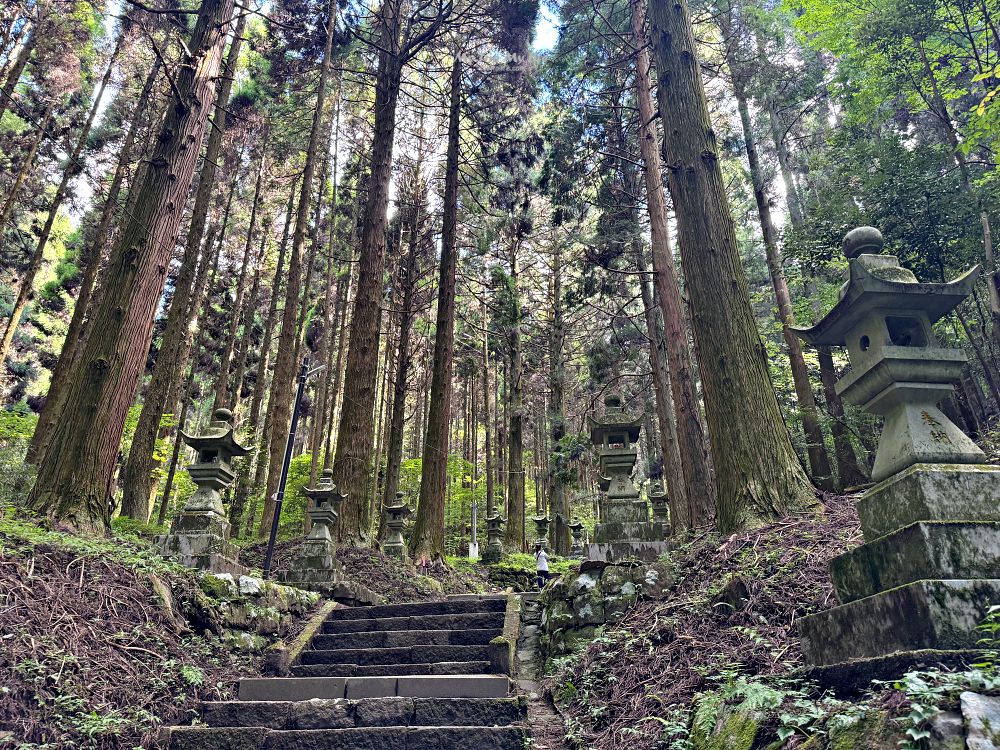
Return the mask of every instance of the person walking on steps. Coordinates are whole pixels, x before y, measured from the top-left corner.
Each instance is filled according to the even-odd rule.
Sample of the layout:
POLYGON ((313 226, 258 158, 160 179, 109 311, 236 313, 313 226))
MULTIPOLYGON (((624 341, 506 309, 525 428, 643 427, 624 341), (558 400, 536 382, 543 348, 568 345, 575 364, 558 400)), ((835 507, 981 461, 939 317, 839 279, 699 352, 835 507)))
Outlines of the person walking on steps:
POLYGON ((537 582, 538 589, 541 590, 549 579, 548 556, 542 544, 540 542, 535 545, 535 551, 537 582))

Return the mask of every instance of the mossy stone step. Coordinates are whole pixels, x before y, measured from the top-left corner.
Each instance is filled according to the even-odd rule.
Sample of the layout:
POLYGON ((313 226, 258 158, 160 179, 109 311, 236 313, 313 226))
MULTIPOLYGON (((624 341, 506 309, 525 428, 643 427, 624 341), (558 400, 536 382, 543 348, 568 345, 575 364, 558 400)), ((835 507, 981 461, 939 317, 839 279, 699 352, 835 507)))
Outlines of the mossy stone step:
POLYGON ((528 736, 527 730, 519 727, 374 727, 343 729, 294 730, 274 730, 263 728, 174 727, 170 729, 166 747, 170 750, 467 750, 523 750, 528 736))
POLYGON ((475 674, 471 675, 431 675, 368 677, 355 676, 341 677, 310 677, 246 678, 239 681, 239 699, 243 701, 298 701, 316 698, 349 698, 413 697, 444 698, 503 698, 508 696, 510 683, 506 675, 475 674))
POLYGON ((416 646, 449 645, 487 645, 494 638, 502 634, 502 628, 496 628, 444 630, 440 629, 424 630, 384 631, 317 635, 312 641, 311 648, 318 650, 395 648, 416 646))
POLYGON ((463 661, 461 662, 448 662, 405 664, 373 665, 341 664, 319 664, 297 665, 291 668, 292 676, 303 677, 347 677, 433 675, 472 675, 490 673, 490 661, 463 661))
POLYGON ((328 620, 322 625, 322 632, 326 634, 365 632, 428 630, 461 630, 502 628, 504 620, 504 609, 487 612, 482 612, 392 617, 374 617, 328 620))
POLYGON ((354 700, 264 701, 260 702, 236 701, 203 703, 200 708, 201 719, 208 727, 263 727, 280 730, 327 729, 396 726, 505 726, 524 721, 527 715, 527 703, 525 698, 476 699, 390 698, 354 700))
POLYGON ((489 645, 460 646, 444 645, 426 645, 392 648, 344 649, 334 650, 307 650, 302 655, 302 664, 346 664, 369 665, 404 664, 467 661, 489 661, 489 645))

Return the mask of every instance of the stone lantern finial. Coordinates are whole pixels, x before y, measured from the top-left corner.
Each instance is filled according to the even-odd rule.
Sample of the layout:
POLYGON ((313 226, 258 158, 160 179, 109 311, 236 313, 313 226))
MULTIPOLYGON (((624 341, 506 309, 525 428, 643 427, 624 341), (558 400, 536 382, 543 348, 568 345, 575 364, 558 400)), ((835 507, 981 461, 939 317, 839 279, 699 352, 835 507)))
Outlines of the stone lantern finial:
POLYGON ((863 254, 880 254, 884 247, 884 239, 881 233, 876 227, 862 226, 849 231, 843 239, 842 250, 847 259, 853 259, 863 254))

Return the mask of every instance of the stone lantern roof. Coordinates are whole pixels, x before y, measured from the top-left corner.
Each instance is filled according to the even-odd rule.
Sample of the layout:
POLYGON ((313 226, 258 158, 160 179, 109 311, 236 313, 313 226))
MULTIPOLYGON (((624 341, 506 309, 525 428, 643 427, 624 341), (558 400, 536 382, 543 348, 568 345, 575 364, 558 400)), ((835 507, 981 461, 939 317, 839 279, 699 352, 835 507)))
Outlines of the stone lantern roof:
POLYGON ((881 234, 871 227, 861 227, 849 233, 844 240, 843 250, 849 261, 849 275, 847 283, 842 287, 839 301, 827 315, 812 327, 792 327, 793 331, 804 340, 816 346, 845 346, 848 335, 862 320, 871 316, 875 310, 919 310, 926 313, 931 325, 956 308, 972 291, 981 269, 978 265, 953 281, 945 283, 920 283, 909 269, 901 267, 894 256, 878 255, 884 246, 881 234))
POLYGON ((206 450, 217 450, 221 454, 227 457, 222 459, 226 461, 231 457, 240 457, 248 455, 253 450, 241 445, 237 442, 231 421, 233 413, 227 409, 215 409, 213 416, 213 420, 202 435, 189 435, 181 430, 181 434, 186 444, 200 453, 206 450))
POLYGON ((631 414, 626 411, 619 396, 609 394, 604 397, 605 412, 601 415, 588 417, 591 439, 592 443, 597 446, 605 445, 607 437, 616 433, 627 437, 629 444, 637 443, 642 425, 642 413, 631 414))

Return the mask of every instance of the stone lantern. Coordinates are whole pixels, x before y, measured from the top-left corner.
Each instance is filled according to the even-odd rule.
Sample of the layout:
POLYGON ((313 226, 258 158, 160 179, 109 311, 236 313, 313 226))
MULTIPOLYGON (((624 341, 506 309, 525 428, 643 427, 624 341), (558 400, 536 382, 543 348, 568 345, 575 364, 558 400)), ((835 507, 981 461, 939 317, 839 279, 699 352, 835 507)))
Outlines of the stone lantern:
POLYGON ((589 419, 592 444, 597 448, 601 481, 600 522, 594 529, 594 543, 587 548, 587 558, 611 562, 632 558, 652 561, 667 551, 649 518, 649 508, 631 479, 638 455, 636 448, 642 425, 642 415, 627 413, 619 396, 610 394, 604 397, 604 414, 589 419))
POLYGON ((495 512, 486 518, 487 544, 481 558, 482 562, 486 564, 494 564, 500 561, 503 555, 502 534, 505 520, 499 513, 495 512))
POLYGON ((172 521, 170 533, 157 538, 156 542, 162 554, 190 567, 239 575, 244 574, 247 569, 235 562, 238 552, 229 541, 230 527, 223 505, 222 494, 237 477, 231 465, 231 459, 248 455, 250 450, 236 442, 231 422, 232 414, 229 410, 219 408, 213 414, 213 420, 203 435, 196 436, 180 433, 186 444, 197 451, 197 460, 188 466, 187 470, 197 488, 182 510, 172 521))
POLYGON ((582 522, 578 519, 574 519, 568 524, 572 537, 572 542, 570 552, 570 557, 582 557, 584 552, 583 536, 584 526, 582 522))
POLYGON ((386 555, 403 560, 407 559, 406 545, 403 536, 403 530, 406 519, 412 515, 412 509, 405 503, 402 492, 397 492, 395 505, 385 506, 387 535, 382 545, 382 550, 386 555))
POLYGON ((817 346, 846 346, 852 369, 836 386, 843 398, 885 418, 872 478, 878 483, 864 494, 858 504, 865 544, 831 561, 830 570, 841 606, 799 620, 803 657, 821 681, 853 685, 922 662, 961 662, 977 644, 980 635, 975 629, 993 603, 1000 602, 1000 467, 985 465, 982 451, 937 408, 937 402, 949 394, 965 362, 964 352, 940 346, 930 328, 971 293, 980 269, 975 268, 950 283, 921 283, 892 256, 882 255, 883 239, 876 229, 862 226, 844 238, 844 251, 849 259, 849 277, 834 308, 814 326, 795 330, 803 339, 817 346))
POLYGON ((882 236, 875 228, 861 227, 845 236, 844 251, 850 260, 848 281, 842 289, 839 303, 814 327, 794 329, 799 336, 815 346, 846 347, 853 370, 836 385, 837 392, 847 401, 886 418, 871 479, 878 482, 916 463, 982 463, 985 459, 981 450, 939 410, 936 404, 950 393, 967 360, 964 351, 942 347, 935 339, 931 325, 948 314, 971 293, 979 273, 978 266, 951 283, 919 283, 911 271, 900 266, 896 257, 878 254, 882 248, 882 236))
POLYGON ((657 481, 650 484, 648 490, 648 496, 652 507, 653 523, 658 527, 658 531, 660 538, 665 540, 669 535, 669 500, 663 482, 657 481))
POLYGON ((541 544, 544 549, 548 550, 548 538, 550 522, 550 519, 546 516, 540 514, 532 519, 535 524, 536 530, 536 544, 541 544))
POLYGON ((306 512, 312 526, 290 568, 279 575, 281 582, 300 588, 332 595, 344 581, 343 567, 337 559, 337 546, 333 539, 333 530, 337 522, 337 509, 346 498, 333 483, 333 471, 325 468, 317 486, 303 489, 301 493, 312 501, 312 505, 306 512))
POLYGON ((332 533, 335 526, 340 505, 346 498, 336 487, 332 480, 332 470, 325 469, 316 488, 303 488, 302 493, 312 501, 312 506, 305 512, 312 525, 303 545, 288 571, 284 571, 279 577, 282 582, 301 588, 331 594, 344 581, 342 564, 336 559, 336 546, 332 533))

